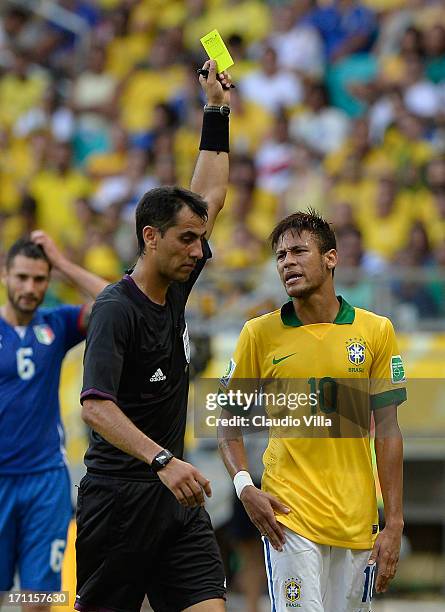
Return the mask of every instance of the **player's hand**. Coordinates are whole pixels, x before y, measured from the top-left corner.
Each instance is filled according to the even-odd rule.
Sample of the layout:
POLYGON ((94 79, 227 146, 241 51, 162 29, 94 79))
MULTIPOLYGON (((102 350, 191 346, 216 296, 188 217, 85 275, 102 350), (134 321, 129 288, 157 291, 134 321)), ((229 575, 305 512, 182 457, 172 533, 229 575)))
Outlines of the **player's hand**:
POLYGON ((209 480, 202 475, 197 468, 188 463, 174 457, 165 467, 158 471, 158 475, 163 484, 168 487, 183 506, 189 507, 204 506, 204 491, 207 497, 211 497, 212 493, 209 480))
POLYGON ((390 582, 395 576, 398 563, 401 543, 402 532, 402 528, 393 528, 386 526, 379 534, 376 540, 369 560, 369 564, 376 562, 377 566, 377 576, 375 584, 376 593, 385 592, 390 582))
POLYGON ((249 485, 242 490, 240 499, 243 504, 245 509, 251 520, 263 536, 267 537, 275 550, 281 551, 285 541, 284 531, 282 527, 276 520, 275 514, 288 514, 291 510, 273 496, 253 486, 249 485))
POLYGON ((54 267, 58 268, 60 264, 64 259, 63 255, 56 246, 54 242, 44 231, 40 230, 36 230, 31 233, 31 240, 42 247, 46 255, 54 267))
POLYGON ((216 66, 216 62, 213 60, 207 60, 202 67, 208 71, 208 77, 206 78, 200 74, 199 81, 206 95, 208 104, 218 106, 223 104, 228 105, 230 104, 230 88, 231 80, 230 75, 226 72, 219 73, 217 79, 216 66))

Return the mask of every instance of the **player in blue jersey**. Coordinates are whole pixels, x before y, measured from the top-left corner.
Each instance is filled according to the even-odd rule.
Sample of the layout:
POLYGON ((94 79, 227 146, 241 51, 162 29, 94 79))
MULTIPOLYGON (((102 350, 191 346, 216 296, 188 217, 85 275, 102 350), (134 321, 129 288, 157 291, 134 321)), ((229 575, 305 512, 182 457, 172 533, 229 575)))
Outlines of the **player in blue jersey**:
MULTIPOLYGON (((21 239, 12 246, 6 257, 3 279, 7 292, 7 302, 0 308, 0 591, 11 590, 16 570, 20 576, 20 589, 34 591, 60 591, 60 575, 68 525, 72 514, 69 477, 64 454, 64 434, 60 416, 58 389, 62 362, 66 352, 84 339, 90 306, 62 306, 54 308, 40 308, 49 284, 51 267, 55 268, 84 292, 93 298, 107 285, 105 281, 67 260, 44 232, 38 231, 32 233, 31 240, 21 239)), ((46 607, 38 606, 39 612, 44 612, 46 607)))

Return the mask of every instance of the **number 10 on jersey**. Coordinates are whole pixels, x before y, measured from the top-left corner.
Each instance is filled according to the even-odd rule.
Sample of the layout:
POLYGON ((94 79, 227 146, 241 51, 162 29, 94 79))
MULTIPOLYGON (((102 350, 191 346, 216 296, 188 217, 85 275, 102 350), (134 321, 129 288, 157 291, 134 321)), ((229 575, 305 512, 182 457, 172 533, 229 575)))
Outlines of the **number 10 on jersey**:
MULTIPOLYGON (((338 387, 337 382, 332 377, 323 377, 318 380, 315 378, 311 378, 307 381, 309 385, 311 394, 316 394, 318 397, 318 406, 321 411, 326 414, 330 414, 337 411, 338 387)), ((311 413, 316 415, 317 409, 317 405, 311 407, 311 413)))

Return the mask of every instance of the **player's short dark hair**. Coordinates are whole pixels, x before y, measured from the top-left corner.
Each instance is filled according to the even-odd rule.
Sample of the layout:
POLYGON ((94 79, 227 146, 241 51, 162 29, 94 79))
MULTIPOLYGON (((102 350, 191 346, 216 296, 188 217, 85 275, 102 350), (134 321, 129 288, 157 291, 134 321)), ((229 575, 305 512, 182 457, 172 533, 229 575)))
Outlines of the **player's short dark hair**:
POLYGON ((20 238, 11 246, 6 255, 5 265, 7 270, 9 270, 16 256, 21 255, 25 257, 38 260, 38 258, 47 262, 49 270, 51 270, 51 263, 44 250, 41 246, 35 243, 28 238, 20 238))
POLYGON ((143 227, 150 226, 157 228, 163 236, 168 229, 176 224, 179 211, 186 205, 194 214, 200 217, 203 221, 207 221, 208 215, 208 207, 206 202, 198 195, 186 189, 174 186, 165 186, 152 189, 144 194, 137 206, 136 213, 136 232, 138 244, 138 256, 142 256, 145 251, 145 245, 143 235, 143 227))
POLYGON ((290 215, 279 222, 273 230, 269 237, 272 248, 275 249, 282 235, 289 230, 299 235, 304 231, 311 233, 316 239, 319 245, 320 253, 325 253, 330 250, 337 248, 335 234, 331 226, 316 210, 310 208, 304 212, 300 211, 290 215))

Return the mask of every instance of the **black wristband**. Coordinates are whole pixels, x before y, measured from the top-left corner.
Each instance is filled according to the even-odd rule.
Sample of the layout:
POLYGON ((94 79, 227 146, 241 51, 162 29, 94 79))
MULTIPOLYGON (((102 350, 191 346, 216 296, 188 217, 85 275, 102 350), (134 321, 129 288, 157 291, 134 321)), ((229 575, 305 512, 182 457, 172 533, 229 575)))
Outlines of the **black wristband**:
POLYGON ((225 152, 229 153, 229 117, 215 112, 204 112, 199 150, 204 150, 221 152, 225 152))

